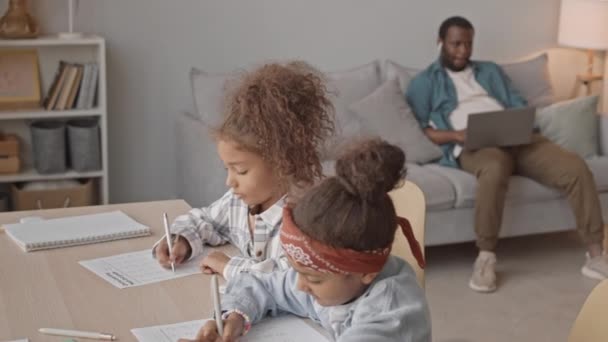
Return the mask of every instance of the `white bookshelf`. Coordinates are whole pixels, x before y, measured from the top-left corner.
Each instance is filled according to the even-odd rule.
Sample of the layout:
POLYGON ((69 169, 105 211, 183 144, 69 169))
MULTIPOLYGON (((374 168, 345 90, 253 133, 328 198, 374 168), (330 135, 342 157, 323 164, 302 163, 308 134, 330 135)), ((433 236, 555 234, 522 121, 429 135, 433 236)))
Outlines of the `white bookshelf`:
POLYGON ((0 120, 17 120, 55 118, 60 119, 64 118, 67 119, 72 118, 87 117, 91 117, 102 116, 103 112, 98 109, 92 109, 88 110, 74 110, 52 111, 41 110, 29 111, 20 111, 4 112, 0 111, 0 120))
POLYGON ((0 47, 32 47, 53 46, 57 47, 74 46, 97 46, 104 45, 104 38, 94 35, 84 35, 83 37, 74 39, 68 39, 60 38, 56 35, 44 35, 34 39, 1 40, 0 41, 0 47))
POLYGON ((43 99, 48 92, 56 71, 61 60, 79 63, 96 62, 99 67, 96 108, 84 110, 79 110, 47 111, 42 108, 34 110, 0 111, 0 129, 5 133, 15 133, 20 137, 21 145, 22 169, 20 173, 14 174, 0 174, 0 184, 28 181, 91 178, 95 179, 97 184, 100 204, 107 204, 109 200, 107 119, 107 90, 106 67, 106 52, 105 41, 102 37, 94 35, 86 35, 80 38, 72 39, 62 39, 55 35, 48 35, 34 39, 0 40, 0 49, 36 49, 38 54, 42 92, 43 99), (64 173, 54 174, 40 174, 33 167, 31 141, 29 125, 33 120, 52 119, 60 119, 96 117, 99 121, 101 156, 101 170, 89 172, 77 172, 70 170, 64 173))
POLYGON ((0 175, 0 182, 19 182, 41 180, 59 180, 66 179, 89 178, 101 178, 105 175, 102 170, 98 171, 84 172, 78 172, 70 170, 64 173, 52 174, 41 174, 37 172, 32 166, 26 168, 21 172, 17 174, 6 174, 0 175))

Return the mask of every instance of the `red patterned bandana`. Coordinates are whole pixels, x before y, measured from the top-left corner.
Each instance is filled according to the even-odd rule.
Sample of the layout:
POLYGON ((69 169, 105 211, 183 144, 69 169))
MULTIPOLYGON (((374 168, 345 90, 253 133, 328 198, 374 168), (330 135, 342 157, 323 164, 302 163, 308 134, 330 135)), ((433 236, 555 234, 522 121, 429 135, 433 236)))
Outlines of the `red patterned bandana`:
MULTIPOLYGON (((302 232, 294 223, 292 213, 289 208, 284 208, 282 226, 280 234, 280 239, 284 250, 294 261, 303 266, 322 273, 346 274, 355 273, 373 273, 381 271, 390 254, 391 247, 370 251, 357 251, 349 249, 331 247, 311 238, 302 232)), ((415 257, 420 267, 424 268, 425 263, 421 248, 415 238, 409 222, 405 218, 398 217, 398 222, 404 233, 415 257)))

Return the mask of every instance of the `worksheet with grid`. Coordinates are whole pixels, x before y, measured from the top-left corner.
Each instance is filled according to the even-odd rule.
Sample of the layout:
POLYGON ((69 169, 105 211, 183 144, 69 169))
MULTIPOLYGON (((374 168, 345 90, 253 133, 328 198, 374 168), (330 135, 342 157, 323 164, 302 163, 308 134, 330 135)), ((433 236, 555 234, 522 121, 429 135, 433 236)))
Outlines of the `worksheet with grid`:
MULTIPOLYGON (((239 339, 240 342, 299 342, 322 341, 329 341, 329 339, 307 323, 304 319, 291 315, 288 315, 265 319, 254 325, 247 334, 239 339)), ((198 331, 208 320, 197 320, 167 325, 133 329, 131 331, 135 336, 139 342, 173 342, 177 341, 181 338, 194 339, 198 331)))
POLYGON ((167 325, 133 329, 131 331, 135 336, 139 342, 172 342, 177 341, 181 338, 194 339, 199 329, 205 324, 207 320, 197 320, 191 321, 167 325))
POLYGON ((151 249, 84 261, 78 263, 113 285, 121 289, 149 284, 174 279, 199 273, 201 273, 199 266, 201 261, 210 249, 206 248, 204 253, 197 257, 175 267, 175 273, 170 269, 163 268, 153 256, 151 249))

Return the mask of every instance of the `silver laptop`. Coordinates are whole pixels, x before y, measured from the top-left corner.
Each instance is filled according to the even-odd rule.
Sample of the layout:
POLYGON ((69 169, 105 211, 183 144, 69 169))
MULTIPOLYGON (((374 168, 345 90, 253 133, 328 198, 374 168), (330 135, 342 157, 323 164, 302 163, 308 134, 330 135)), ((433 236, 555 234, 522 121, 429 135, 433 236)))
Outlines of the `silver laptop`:
POLYGON ((524 107, 526 108, 508 109, 499 111, 485 112, 472 114, 468 116, 466 137, 464 148, 468 150, 475 150, 487 147, 501 147, 521 145, 530 143, 534 127, 535 115, 536 109, 533 107, 524 107))

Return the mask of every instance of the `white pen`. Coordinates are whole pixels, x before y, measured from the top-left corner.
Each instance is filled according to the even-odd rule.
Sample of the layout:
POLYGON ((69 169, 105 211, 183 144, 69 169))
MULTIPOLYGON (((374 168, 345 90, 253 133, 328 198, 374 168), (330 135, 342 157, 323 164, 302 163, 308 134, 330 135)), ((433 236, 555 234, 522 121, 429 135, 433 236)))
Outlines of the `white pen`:
POLYGON ((220 302, 220 295, 219 288, 218 279, 217 275, 212 275, 211 281, 212 293, 214 305, 214 310, 215 318, 219 335, 223 337, 223 325, 221 309, 220 302))
POLYGON ((48 328, 40 328, 39 332, 43 334, 60 336, 71 337, 92 339, 105 340, 109 340, 113 341, 117 339, 113 334, 109 333, 95 332, 91 332, 71 330, 58 329, 48 328))
MULTIPOLYGON (((167 213, 163 213, 163 218, 165 233, 166 240, 168 245, 170 259, 172 260, 173 259, 172 246, 171 235, 170 235, 168 219, 167 213)), ((173 272, 175 272, 175 266, 173 261, 171 261, 171 267, 173 272)))

